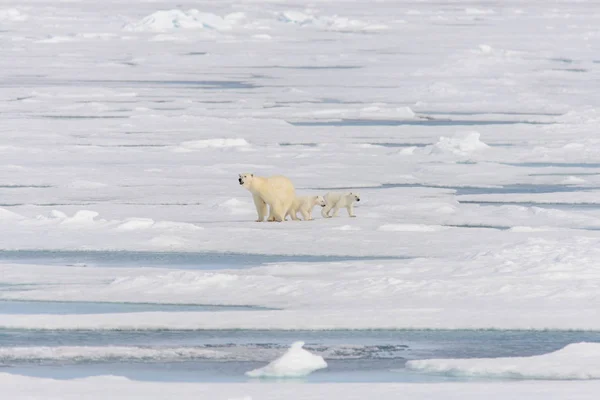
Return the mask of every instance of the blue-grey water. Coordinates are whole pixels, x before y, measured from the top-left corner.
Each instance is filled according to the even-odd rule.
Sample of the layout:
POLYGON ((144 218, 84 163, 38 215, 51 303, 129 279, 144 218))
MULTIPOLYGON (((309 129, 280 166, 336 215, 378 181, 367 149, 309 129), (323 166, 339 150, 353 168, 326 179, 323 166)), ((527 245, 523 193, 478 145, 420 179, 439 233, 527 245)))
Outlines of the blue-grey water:
POLYGON ((435 382, 465 380, 469 378, 413 372, 404 368, 407 361, 416 359, 531 356, 555 351, 570 343, 583 342, 600 342, 600 332, 554 331, 508 331, 486 330, 475 331, 439 330, 346 330, 333 331, 213 330, 185 331, 51 331, 2 329, 0 333, 0 365, 7 372, 61 379, 111 374, 125 376, 135 380, 205 382, 241 382, 250 381, 245 372, 264 365, 284 353, 290 344, 298 340, 304 341, 306 350, 323 355, 329 367, 299 380, 307 383, 318 382, 435 382), (62 359, 51 356, 24 357, 10 353, 10 348, 30 346, 43 347, 66 346, 123 346, 134 349, 130 353, 103 357, 102 353, 62 359), (139 359, 134 354, 137 349, 169 349, 186 348, 217 351, 220 357, 203 356, 193 357, 181 356, 139 359))
POLYGON ((242 310, 266 310, 269 308, 248 306, 223 305, 173 304, 151 303, 126 303, 104 302, 38 301, 12 300, 0 300, 0 314, 45 314, 62 315, 85 314, 123 313, 142 312, 182 312, 186 311, 193 312, 208 312, 242 310))
POLYGON ((277 262, 329 262, 352 261, 370 261, 388 259, 397 259, 403 257, 375 256, 338 256, 316 255, 283 255, 209 252, 162 252, 140 251, 99 251, 39 250, 0 250, 0 261, 5 261, 13 263, 42 263, 46 265, 64 265, 118 267, 129 267, 133 266, 206 270, 243 268, 277 262))
MULTIPOLYGON (((266 330, 208 330, 186 331, 162 330, 78 330, 0 329, 0 369, 4 372, 62 379, 104 375, 118 375, 137 380, 196 382, 241 382, 252 381, 243 373, 264 365, 282 355, 294 341, 304 341, 306 349, 325 358, 329 368, 317 371, 304 378, 294 380, 308 383, 325 382, 434 382, 475 380, 471 378, 417 372, 404 369, 407 360, 438 358, 509 357, 538 355, 555 351, 571 343, 582 342, 600 342, 600 332, 526 331, 382 330, 288 331, 266 330)), ((184 253, 85 251, 0 251, 0 259, 15 262, 34 262, 49 265, 73 265, 126 267, 167 266, 174 268, 193 269, 245 268, 270 262, 293 261, 313 262, 317 261, 374 260, 378 257, 344 257, 240 254, 234 253, 184 253)), ((128 303, 2 300, 0 304, 0 315, 15 314, 44 314, 58 318, 69 315, 169 311, 219 312, 233 309, 252 312, 260 308, 243 306, 143 304, 128 303)), ((0 284, 0 293, 10 294, 12 290, 25 290, 27 285, 0 284)), ((504 190, 522 190, 520 186, 504 190)))

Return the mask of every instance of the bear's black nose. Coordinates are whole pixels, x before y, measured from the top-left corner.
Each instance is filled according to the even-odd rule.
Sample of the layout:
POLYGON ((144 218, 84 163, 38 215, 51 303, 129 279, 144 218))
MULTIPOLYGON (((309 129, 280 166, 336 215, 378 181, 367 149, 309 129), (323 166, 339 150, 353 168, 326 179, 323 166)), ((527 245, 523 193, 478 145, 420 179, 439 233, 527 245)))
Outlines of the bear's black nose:
POLYGON ((359 200, 361 199, 357 199, 357 202, 361 201, 359 200))
POLYGON ((240 177, 238 180, 240 185, 244 184, 243 183, 242 179, 240 177))

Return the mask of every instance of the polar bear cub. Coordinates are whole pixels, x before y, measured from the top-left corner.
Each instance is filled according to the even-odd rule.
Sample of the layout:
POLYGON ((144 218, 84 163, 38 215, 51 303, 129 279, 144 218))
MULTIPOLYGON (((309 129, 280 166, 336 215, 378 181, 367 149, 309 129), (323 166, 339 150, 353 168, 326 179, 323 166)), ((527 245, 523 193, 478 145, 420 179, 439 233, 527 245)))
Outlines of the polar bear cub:
POLYGON ((349 217, 356 217, 353 212, 354 202, 359 202, 360 198, 359 194, 351 192, 350 193, 332 192, 328 192, 324 197, 326 202, 326 206, 321 210, 321 213, 324 218, 329 218, 337 216, 337 214, 340 208, 344 207, 347 209, 349 217), (329 215, 332 209, 334 214, 329 215))
POLYGON ((290 209, 295 198, 295 189, 292 183, 287 177, 281 176, 262 177, 249 173, 241 173, 238 178, 239 184, 251 192, 256 208, 258 216, 257 222, 262 222, 267 214, 267 206, 269 206, 269 214, 268 221, 284 221, 287 214, 290 209))
POLYGON ((297 217, 298 210, 302 216, 304 221, 313 220, 312 215, 312 211, 315 206, 318 205, 325 208, 326 203, 324 198, 321 196, 297 196, 294 200, 291 208, 288 212, 292 220, 300 220, 297 217))

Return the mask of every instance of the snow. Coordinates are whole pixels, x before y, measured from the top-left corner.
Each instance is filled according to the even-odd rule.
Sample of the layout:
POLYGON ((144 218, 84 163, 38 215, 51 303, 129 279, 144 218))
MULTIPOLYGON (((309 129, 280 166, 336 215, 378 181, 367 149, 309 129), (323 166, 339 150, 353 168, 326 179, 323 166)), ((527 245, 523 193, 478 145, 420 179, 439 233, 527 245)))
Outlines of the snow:
POLYGON ((221 17, 212 13, 201 12, 196 9, 191 9, 187 11, 183 11, 178 9, 166 10, 157 11, 137 22, 128 24, 123 29, 126 31, 138 32, 149 31, 163 32, 175 29, 213 29, 219 31, 227 31, 233 28, 232 24, 237 22, 244 17, 242 13, 237 13, 221 17))
POLYGON ((600 379, 600 343, 576 343, 567 346, 552 353, 529 357, 516 357, 481 359, 455 359, 433 360, 413 360, 407 362, 407 368, 419 371, 430 373, 476 377, 522 379, 565 380, 579 380, 600 379))
POLYGON ((430 152, 431 154, 442 153, 440 154, 448 153, 463 156, 461 155, 466 155, 489 148, 489 146, 480 140, 480 133, 476 132, 468 132, 466 133, 458 134, 451 138, 445 137, 441 137, 438 142, 425 150, 430 152))
MULTIPOLYGON (((457 1, 445 6, 430 0, 415 2, 379 1, 376 5, 339 0, 313 2, 223 1, 180 5, 162 0, 123 2, 25 0, 0 8, 0 45, 8 63, 1 69, 0 188, 0 299, 15 300, 244 305, 269 307, 258 310, 136 312, 93 315, 24 315, 0 313, 0 328, 37 330, 268 329, 520 329, 599 330, 600 184, 599 95, 595 85, 600 65, 594 46, 598 18, 594 6, 585 2, 486 2, 457 1), (309 222, 257 223, 252 198, 236 181, 240 172, 288 175, 300 193, 323 194, 335 188, 349 191, 360 188, 363 201, 355 205, 357 218, 320 218, 309 222)), ((571 391, 597 397, 596 383, 500 386, 489 397, 521 393, 524 398, 571 391)), ((104 380, 58 383, 2 375, 1 381, 18 382, 33 394, 47 383, 58 398, 65 384, 77 399, 81 392, 104 386, 104 380)), ((372 396, 373 390, 416 397, 456 391, 426 385, 343 390, 346 398, 372 396)), ((242 387, 218 396, 265 398, 315 398, 308 388, 284 397, 275 389, 242 387)), ((457 398, 481 397, 481 386, 457 386, 457 398)), ((156 393, 153 385, 120 381, 139 393, 156 393)), ((93 349, 69 349, 71 355, 94 358, 93 349)), ((27 354, 43 356, 45 350, 32 346, 27 354)), ((321 390, 323 397, 334 397, 334 388, 321 390)), ((144 354, 141 348, 113 350, 144 354)))
POLYGON ((412 231, 417 232, 433 232, 446 229, 448 228, 441 226, 433 226, 413 224, 387 224, 379 227, 378 230, 382 231, 395 232, 408 232, 412 231))
POLYGON ((349 18, 335 15, 331 16, 323 16, 315 15, 309 12, 308 13, 297 11, 285 11, 279 14, 279 20, 286 23, 295 24, 302 26, 311 26, 332 31, 349 32, 355 31, 364 32, 384 30, 388 28, 387 25, 367 22, 362 20, 349 18))
POLYGON ((67 380, 56 380, 21 376, 1 373, 0 380, 6 395, 15 400, 36 398, 69 400, 84 398, 92 400, 106 398, 106 393, 111 393, 111 398, 118 399, 144 398, 161 399, 201 399, 218 398, 234 400, 253 399, 275 400, 283 398, 293 400, 322 399, 335 399, 356 400, 371 397, 382 399, 397 399, 399 393, 414 400, 426 399, 473 400, 481 398, 482 392, 489 400, 501 400, 506 398, 536 400, 552 399, 572 399, 595 400, 600 389, 600 383, 596 381, 574 383, 570 382, 470 383, 442 383, 433 385, 415 384, 396 384, 384 383, 376 385, 360 383, 343 385, 335 384, 304 385, 295 383, 279 384, 268 384, 260 383, 232 385, 228 384, 141 382, 131 381, 123 377, 106 376, 67 380))
POLYGON ((0 9, 0 21, 26 21, 28 18, 28 16, 17 9, 13 8, 2 8, 4 9, 0 9))
POLYGON ((201 149, 224 148, 249 146, 249 143, 243 139, 240 138, 236 139, 210 139, 191 141, 187 141, 180 144, 180 147, 176 148, 176 151, 191 151, 201 149))
POLYGON ((302 348, 305 342, 298 342, 294 342, 285 354, 263 367, 246 372, 247 376, 258 378, 274 377, 277 378, 291 378, 306 376, 313 372, 328 367, 323 357, 315 355, 302 348))

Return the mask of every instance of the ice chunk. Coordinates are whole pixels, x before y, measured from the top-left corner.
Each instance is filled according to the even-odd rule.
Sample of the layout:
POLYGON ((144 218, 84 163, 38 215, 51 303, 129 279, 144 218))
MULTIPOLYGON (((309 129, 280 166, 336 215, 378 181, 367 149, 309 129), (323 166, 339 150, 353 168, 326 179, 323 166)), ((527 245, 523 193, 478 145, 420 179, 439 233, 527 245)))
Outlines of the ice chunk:
POLYGON ((0 9, 0 21, 26 21, 28 18, 28 16, 22 13, 18 10, 14 8, 10 8, 8 9, 0 9))
POLYGON ((453 137, 440 137, 439 141, 432 146, 428 146, 427 150, 432 154, 447 154, 466 155, 489 148, 489 146, 480 140, 480 133, 473 131, 461 134, 458 134, 453 137))
POLYGON ((318 16, 296 11, 286 11, 279 14, 278 19, 283 22, 293 24, 304 26, 310 26, 332 31, 349 32, 374 31, 389 29, 386 25, 374 23, 371 23, 360 20, 337 16, 318 16))
POLYGON ((292 344, 290 348, 284 355, 268 364, 267 366, 250 371, 245 374, 251 377, 298 377, 305 376, 317 370, 326 368, 327 364, 324 359, 320 356, 315 355, 303 349, 304 342, 299 341, 292 344))
POLYGON ((555 352, 531 357, 480 358, 476 359, 437 359, 408 361, 406 365, 408 369, 434 373, 441 373, 454 376, 462 376, 522 379, 581 380, 600 379, 600 343, 577 343, 569 345, 555 352))
POLYGON ((310 23, 314 22, 315 18, 304 13, 297 11, 286 11, 279 14, 279 20, 289 23, 302 24, 310 23))
POLYGON ((177 9, 171 10, 165 10, 157 11, 137 22, 125 25, 124 30, 129 31, 141 32, 146 31, 162 32, 177 29, 207 29, 219 31, 231 30, 234 24, 245 18, 242 13, 236 13, 223 17, 210 13, 204 13, 194 9, 184 11, 177 9))
POLYGON ((65 218, 62 222, 64 224, 74 224, 91 225, 95 223, 94 219, 100 214, 96 211, 84 210, 80 210, 75 213, 72 217, 65 218))

